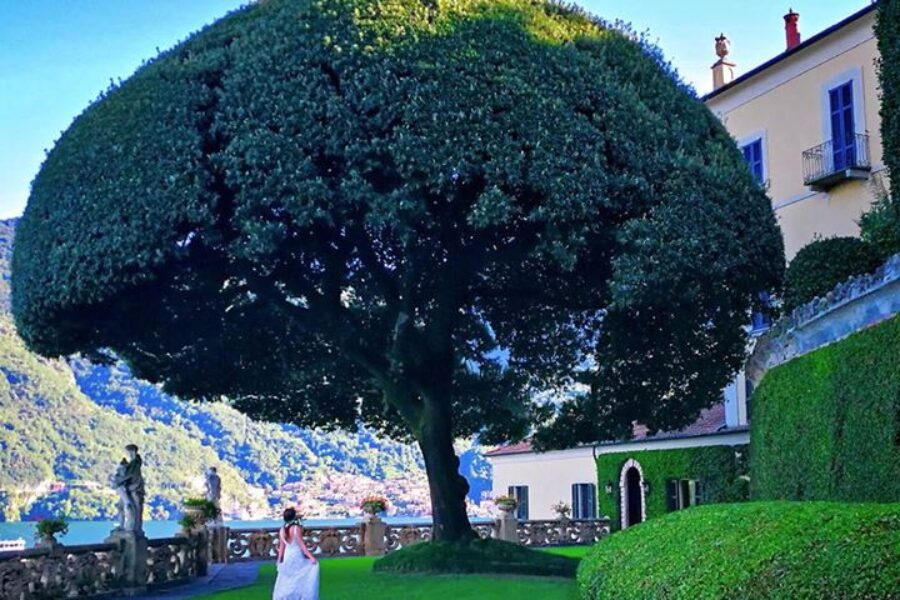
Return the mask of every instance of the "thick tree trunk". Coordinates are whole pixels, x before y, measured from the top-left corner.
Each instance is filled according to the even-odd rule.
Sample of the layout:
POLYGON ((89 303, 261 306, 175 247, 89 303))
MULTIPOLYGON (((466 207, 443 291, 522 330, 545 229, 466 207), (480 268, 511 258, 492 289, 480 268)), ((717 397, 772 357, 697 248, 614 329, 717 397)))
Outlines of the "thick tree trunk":
POLYGON ((454 451, 451 415, 445 404, 426 402, 421 426, 416 436, 425 461, 431 497, 433 522, 433 540, 438 541, 447 541, 452 542, 473 539, 477 536, 468 519, 465 500, 469 489, 468 481, 459 474, 459 460, 454 451))

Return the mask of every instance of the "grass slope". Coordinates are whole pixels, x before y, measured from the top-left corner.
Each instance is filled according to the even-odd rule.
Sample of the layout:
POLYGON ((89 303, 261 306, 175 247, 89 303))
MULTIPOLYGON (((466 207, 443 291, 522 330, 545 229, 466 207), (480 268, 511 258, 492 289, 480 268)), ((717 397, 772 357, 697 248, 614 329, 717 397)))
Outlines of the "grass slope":
POLYGON ((900 504, 850 504, 819 502, 756 502, 703 506, 676 512, 613 535, 595 546, 579 567, 578 584, 585 600, 664 598, 670 600, 703 598, 713 600, 789 599, 843 600, 900 598, 900 504))
MULTIPOLYGON (((402 575, 372 572, 374 558, 347 558, 343 559, 329 559, 321 561, 321 600, 434 600, 438 599, 467 600, 507 600, 511 598, 531 598, 543 600, 578 600, 575 582, 570 580, 515 576, 453 575, 402 575)), ((275 576, 274 565, 269 564, 262 566, 259 580, 252 586, 231 591, 202 597, 196 600, 267 600, 271 597, 275 576)), ((584 552, 584 548, 572 548, 553 553, 576 557, 584 552)))

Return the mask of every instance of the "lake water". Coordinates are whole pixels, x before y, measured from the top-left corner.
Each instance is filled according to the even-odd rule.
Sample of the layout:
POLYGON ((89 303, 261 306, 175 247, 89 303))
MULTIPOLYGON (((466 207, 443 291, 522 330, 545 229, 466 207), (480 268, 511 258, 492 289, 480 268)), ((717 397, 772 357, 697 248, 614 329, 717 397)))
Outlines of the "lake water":
MULTIPOLYGON (((68 535, 58 538, 63 544, 70 545, 101 543, 109 534, 115 525, 112 521, 70 521, 68 535)), ((34 545, 34 532, 35 522, 0 522, 0 540, 24 539, 28 548, 34 545)), ((145 521, 144 530, 148 538, 171 537, 181 528, 176 521, 145 521)), ((226 521, 226 525, 233 528, 259 528, 278 527, 284 522, 279 520, 249 520, 245 521, 226 521)), ((358 524, 361 519, 308 519, 303 522, 308 527, 346 526, 358 524)), ((389 523, 408 523, 423 524, 432 522, 430 517, 387 517, 383 520, 389 523)), ((473 522, 480 521, 473 518, 473 522)))

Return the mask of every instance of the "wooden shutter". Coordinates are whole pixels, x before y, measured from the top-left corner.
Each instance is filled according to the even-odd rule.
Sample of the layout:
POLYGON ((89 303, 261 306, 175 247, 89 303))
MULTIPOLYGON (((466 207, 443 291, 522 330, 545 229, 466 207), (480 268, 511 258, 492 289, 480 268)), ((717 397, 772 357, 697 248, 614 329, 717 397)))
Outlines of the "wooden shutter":
POLYGON ((677 510, 679 508, 678 501, 678 480, 672 479, 666 480, 666 494, 667 510, 670 512, 677 510))

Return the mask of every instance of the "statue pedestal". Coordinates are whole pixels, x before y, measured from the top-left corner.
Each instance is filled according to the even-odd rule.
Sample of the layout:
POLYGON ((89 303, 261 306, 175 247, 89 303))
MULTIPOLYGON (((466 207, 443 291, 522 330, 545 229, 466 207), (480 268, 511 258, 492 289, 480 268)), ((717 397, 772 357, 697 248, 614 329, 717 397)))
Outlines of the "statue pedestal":
POLYGON ((228 544, 229 530, 224 524, 215 523, 208 526, 210 550, 210 562, 215 563, 228 563, 228 553, 227 546, 228 544))
POLYGON ((104 542, 118 544, 121 549, 121 577, 123 584, 122 593, 127 596, 137 595, 146 591, 148 546, 147 538, 142 531, 130 531, 121 530, 112 532, 104 542))

